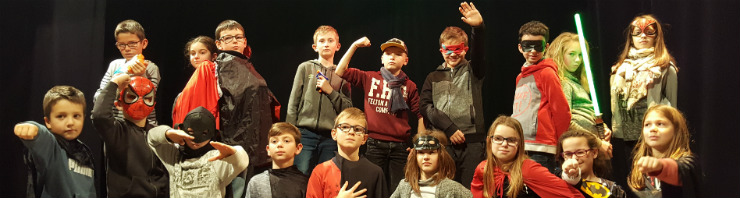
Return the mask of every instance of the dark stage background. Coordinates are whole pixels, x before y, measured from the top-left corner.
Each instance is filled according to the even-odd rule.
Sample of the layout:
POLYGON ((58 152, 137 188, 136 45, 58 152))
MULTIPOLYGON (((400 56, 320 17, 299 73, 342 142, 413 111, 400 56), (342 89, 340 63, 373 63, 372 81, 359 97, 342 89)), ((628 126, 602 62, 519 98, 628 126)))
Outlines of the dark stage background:
MULTIPOLYGON (((42 95, 53 85, 72 85, 85 92, 88 102, 87 111, 92 111, 92 97, 110 61, 122 57, 114 45, 113 31, 117 23, 126 19, 135 19, 145 27, 149 45, 143 54, 158 65, 162 76, 159 89, 157 110, 160 123, 171 124, 171 104, 192 73, 184 56, 184 44, 190 38, 200 35, 213 36, 218 23, 226 19, 238 20, 245 28, 248 43, 253 49, 253 62, 283 106, 283 120, 297 64, 318 56, 311 48, 313 31, 320 25, 331 25, 338 29, 343 46, 334 58, 336 64, 353 41, 363 36, 370 37, 373 46, 357 50, 350 66, 366 70, 377 70, 381 66, 379 45, 390 38, 397 37, 405 41, 409 47, 410 63, 404 70, 417 85, 421 86, 427 74, 443 61, 438 51, 438 36, 446 26, 459 26, 469 32, 470 28, 460 20, 457 1, 425 0, 401 1, 382 0, 376 1, 160 1, 39 1, 1 0, 0 5, 0 37, 3 92, 0 137, 4 150, 0 164, 3 169, 0 196, 23 196, 26 172, 21 157, 23 145, 12 133, 15 123, 28 120, 43 122, 42 95)), ((550 40, 565 30, 575 32, 573 13, 581 12, 592 49, 592 58, 602 110, 608 111, 609 68, 615 61, 624 41, 623 31, 635 15, 642 13, 654 13, 666 26, 667 46, 679 66, 679 109, 686 114, 694 138, 693 149, 698 155, 706 177, 704 185, 707 196, 716 197, 740 196, 736 189, 740 181, 740 171, 733 165, 740 164, 737 129, 732 122, 740 119, 739 109, 740 71, 737 62, 740 30, 740 2, 727 0, 706 1, 586 0, 501 0, 474 2, 483 15, 487 28, 487 43, 488 74, 484 91, 486 124, 490 124, 498 114, 510 114, 516 76, 524 60, 516 48, 518 27, 531 20, 539 20, 551 27, 550 40)), ((96 167, 100 188, 104 188, 102 181, 102 144, 92 124, 86 119, 85 128, 80 138, 95 150, 96 167)), ((354 91, 355 106, 362 107, 361 93, 354 91)), ((609 124, 610 114, 606 111, 606 119, 609 124)))

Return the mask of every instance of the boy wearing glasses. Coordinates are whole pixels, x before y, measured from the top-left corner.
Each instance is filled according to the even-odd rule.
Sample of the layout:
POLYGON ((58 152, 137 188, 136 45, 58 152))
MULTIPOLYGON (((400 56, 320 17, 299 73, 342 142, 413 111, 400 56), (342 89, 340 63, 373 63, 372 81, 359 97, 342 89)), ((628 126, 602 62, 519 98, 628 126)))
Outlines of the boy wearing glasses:
POLYGON ((233 20, 225 20, 218 25, 215 32, 216 44, 221 52, 215 60, 218 79, 220 98, 218 102, 220 125, 222 133, 223 142, 230 145, 240 145, 247 151, 250 161, 246 171, 232 181, 230 187, 233 193, 225 197, 245 197, 246 183, 254 174, 268 169, 272 164, 266 150, 268 139, 268 134, 272 124, 279 120, 280 104, 267 86, 265 79, 258 73, 249 58, 250 52, 242 25, 233 20))
POLYGON ((556 145, 559 137, 568 129, 571 118, 569 106, 561 87, 556 64, 552 59, 544 59, 543 56, 548 46, 547 41, 549 34, 549 27, 538 21, 531 21, 521 26, 519 33, 519 42, 518 49, 522 54, 526 61, 521 68, 521 72, 516 79, 516 86, 512 117, 518 120, 522 125, 525 142, 524 147, 531 159, 548 168, 551 173, 555 172, 556 165, 555 161, 556 145))
MULTIPOLYGON (((99 89, 94 93, 93 102, 97 99, 103 89, 104 90, 115 74, 122 73, 126 73, 132 76, 143 76, 150 80, 156 88, 160 79, 160 74, 157 65, 148 60, 142 60, 137 57, 148 45, 148 41, 145 36, 145 31, 142 25, 136 21, 128 19, 121 22, 116 26, 114 33, 116 41, 115 45, 123 57, 122 59, 118 59, 111 61, 105 74, 100 83, 99 89)), ((147 122, 153 125, 157 126, 156 111, 152 111, 147 117, 147 122)), ((121 111, 115 107, 111 107, 116 118, 124 119, 124 117, 121 111)))
POLYGON ((330 160, 317 165, 314 169, 308 182, 306 197, 309 198, 337 197, 339 195, 349 194, 353 197, 361 196, 364 192, 365 197, 388 197, 389 195, 382 169, 365 158, 359 156, 359 148, 368 140, 368 136, 366 128, 367 124, 365 114, 360 110, 354 107, 350 107, 341 112, 337 117, 335 121, 335 127, 331 130, 332 137, 337 143, 338 150, 335 157, 330 160), (348 185, 355 185, 350 190, 348 185))

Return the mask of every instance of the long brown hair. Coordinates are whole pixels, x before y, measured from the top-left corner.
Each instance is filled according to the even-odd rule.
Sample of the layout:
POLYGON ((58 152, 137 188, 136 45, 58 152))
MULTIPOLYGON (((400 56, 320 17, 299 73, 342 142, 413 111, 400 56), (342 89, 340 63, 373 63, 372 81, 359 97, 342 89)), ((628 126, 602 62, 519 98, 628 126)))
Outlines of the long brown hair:
MULTIPOLYGON (((437 149, 438 153, 438 165, 437 174, 432 177, 434 181, 432 185, 437 186, 444 178, 453 179, 456 169, 454 161, 445 148, 448 143, 448 141, 445 134, 438 130, 428 130, 426 131, 422 131, 416 134, 413 138, 414 142, 418 141, 419 137, 426 135, 431 135, 439 140, 440 148, 437 149)), ((410 185, 415 194, 420 195, 420 188, 419 184, 420 176, 420 170, 417 158, 418 151, 416 149, 412 149, 408 156, 405 168, 405 179, 410 185)))
POLYGON ((556 151, 556 160, 561 166, 565 160, 562 155, 563 151, 563 141, 568 138, 574 138, 581 137, 586 138, 587 142, 589 148, 597 150, 598 156, 594 160, 592 165, 592 169, 595 175, 601 178, 606 177, 609 173, 611 168, 607 156, 604 152, 599 149, 601 146, 601 140, 594 134, 582 128, 577 126, 575 123, 571 123, 571 126, 568 131, 561 135, 558 141, 556 151))
MULTIPOLYGON (((666 46, 664 39, 664 34, 661 23, 652 15, 648 14, 635 17, 632 21, 643 19, 654 20, 657 28, 656 36, 655 37, 654 50, 656 65, 662 67, 660 68, 665 68, 671 65, 671 61, 675 66, 675 60, 669 53, 666 46)), ((617 62, 616 62, 614 71, 617 71, 618 67, 620 67, 624 61, 628 57, 630 49, 633 45, 633 41, 631 33, 634 28, 631 22, 630 24, 624 32, 626 39, 622 52, 619 56, 617 62)))
POLYGON ((670 158, 675 160, 681 157, 693 155, 690 148, 690 134, 683 114, 677 109, 667 105, 656 105, 651 107, 647 110, 643 119, 644 120, 649 113, 654 112, 659 113, 671 122, 674 129, 674 134, 673 138, 669 144, 668 150, 668 154, 663 154, 663 156, 654 156, 651 147, 646 144, 642 135, 633 151, 633 167, 628 177, 628 185, 632 188, 640 190, 646 188, 642 174, 634 164, 642 157, 646 156, 650 156, 658 158, 670 158))
MULTIPOLYGON (((551 44, 545 54, 546 58, 550 58, 554 60, 558 67, 557 73, 561 80, 566 79, 565 74, 567 71, 563 55, 565 55, 567 49, 565 48, 572 42, 579 43, 579 38, 577 34, 570 32, 563 32, 556 38, 549 44, 551 44)), ((590 91, 589 88, 587 76, 584 67, 585 62, 581 62, 579 66, 574 72, 574 76, 578 79, 581 86, 585 89, 587 93, 590 91)), ((586 43, 587 51, 589 46, 586 41, 582 41, 586 43)), ((581 53, 587 53, 586 51, 581 53)))
POLYGON ((494 171, 496 167, 504 171, 508 171, 510 176, 509 187, 506 193, 507 197, 517 197, 519 193, 523 190, 524 185, 522 171, 522 167, 524 160, 528 158, 524 150, 524 141, 523 130, 519 121, 511 117, 503 115, 500 115, 492 124, 488 131, 488 136, 486 139, 486 146, 487 160, 485 168, 484 179, 483 196, 487 198, 497 196, 495 190, 491 192, 488 191, 494 189, 495 184, 494 177, 494 171), (496 127, 500 125, 507 126, 516 130, 519 136, 517 147, 517 153, 512 163, 504 164, 497 159, 493 153, 491 147, 492 149, 491 135, 493 137, 496 127))

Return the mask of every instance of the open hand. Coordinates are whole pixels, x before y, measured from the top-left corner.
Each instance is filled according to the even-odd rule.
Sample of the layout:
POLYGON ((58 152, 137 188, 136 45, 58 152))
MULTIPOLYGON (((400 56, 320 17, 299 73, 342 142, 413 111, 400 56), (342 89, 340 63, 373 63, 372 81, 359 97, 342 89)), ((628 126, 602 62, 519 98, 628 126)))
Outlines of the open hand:
POLYGON ((483 22, 482 16, 473 3, 462 2, 460 5, 459 10, 462 15, 461 20, 462 20, 466 23, 474 27, 480 26, 483 22))
POLYGON ((22 123, 20 124, 16 124, 14 128, 14 131, 15 135, 24 140, 33 140, 38 134, 38 128, 36 125, 28 123, 22 123))
POLYGON ((361 198, 365 198, 367 196, 365 195, 361 195, 367 191, 367 189, 363 189, 356 192, 354 191, 358 188, 361 183, 361 181, 359 181, 350 189, 345 190, 348 184, 348 183, 346 180, 345 182, 339 191, 339 192, 336 197, 337 198, 357 198, 357 197, 361 198))
POLYGON ((230 156, 236 153, 236 149, 231 146, 218 142, 212 141, 210 142, 211 146, 212 146, 219 151, 219 155, 209 159, 209 161, 213 161, 222 159, 230 156))
POLYGON ((171 141, 180 145, 184 146, 186 145, 185 140, 192 140, 195 138, 194 137, 181 130, 176 130, 172 129, 174 130, 169 130, 165 132, 165 136, 171 141))

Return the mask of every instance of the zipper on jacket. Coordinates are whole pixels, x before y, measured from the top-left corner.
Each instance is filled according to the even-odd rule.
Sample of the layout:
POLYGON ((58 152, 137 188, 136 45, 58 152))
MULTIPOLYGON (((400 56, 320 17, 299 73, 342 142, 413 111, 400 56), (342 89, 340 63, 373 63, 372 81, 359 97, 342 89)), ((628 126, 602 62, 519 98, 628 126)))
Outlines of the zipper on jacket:
MULTIPOLYGON (((314 130, 315 133, 318 133, 320 120, 321 110, 322 105, 323 93, 321 92, 319 92, 319 97, 318 108, 314 130)), ((319 64, 319 66, 324 74, 325 73, 326 73, 325 67, 323 65, 319 64)))

